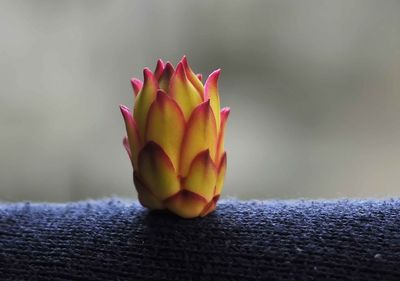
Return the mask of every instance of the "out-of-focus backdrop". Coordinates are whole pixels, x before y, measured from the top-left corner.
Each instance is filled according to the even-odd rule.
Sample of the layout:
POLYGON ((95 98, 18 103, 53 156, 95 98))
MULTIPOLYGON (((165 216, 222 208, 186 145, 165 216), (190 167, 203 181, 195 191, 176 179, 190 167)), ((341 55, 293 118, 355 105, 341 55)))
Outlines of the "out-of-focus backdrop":
POLYGON ((229 160, 224 195, 242 198, 288 198, 383 197, 400 196, 400 1, 281 1, 149 1, 1 1, 0 7, 0 200, 66 201, 115 195, 135 197, 129 160, 121 144, 125 132, 118 104, 132 104, 131 76, 142 77, 142 67, 153 66, 159 57, 176 63, 186 53, 193 69, 206 75, 220 66, 223 70, 220 80, 222 104, 232 108, 226 139, 229 160))

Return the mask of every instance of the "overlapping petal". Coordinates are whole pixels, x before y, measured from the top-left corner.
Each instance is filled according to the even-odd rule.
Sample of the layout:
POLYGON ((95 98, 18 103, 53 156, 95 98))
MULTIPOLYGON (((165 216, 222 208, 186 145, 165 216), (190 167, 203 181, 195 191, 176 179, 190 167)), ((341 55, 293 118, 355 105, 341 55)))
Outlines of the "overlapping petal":
POLYGON ((149 69, 145 68, 144 71, 144 81, 143 86, 138 95, 135 102, 134 111, 134 116, 141 136, 144 136, 144 134, 147 118, 148 111, 151 105, 156 97, 156 93, 158 89, 158 83, 152 73, 149 69))
POLYGON ((157 80, 159 80, 161 76, 164 71, 165 65, 164 63, 160 58, 157 62, 156 68, 154 72, 154 78, 157 80))
POLYGON ((197 154, 204 150, 209 149, 213 162, 215 159, 217 136, 217 130, 214 115, 210 106, 210 101, 207 101, 199 105, 198 105, 191 115, 187 124, 187 128, 183 139, 181 152, 180 173, 181 176, 187 176, 191 163, 197 154))
POLYGON ((168 91, 171 78, 175 71, 171 63, 167 62, 165 66, 162 74, 160 78, 159 79, 159 88, 165 91, 166 92, 168 91))
POLYGON ((205 88, 204 99, 206 100, 210 99, 210 104, 214 114, 216 121, 217 127, 217 131, 219 131, 220 125, 220 103, 218 91, 218 80, 220 73, 220 69, 218 69, 210 74, 205 84, 205 88))
POLYGON ((139 93, 142 88, 143 84, 143 82, 141 80, 134 78, 131 79, 132 89, 133 87, 135 98, 139 93))
POLYGON ((219 195, 213 197, 213 199, 206 205, 202 211, 199 216, 203 217, 212 212, 216 207, 217 202, 219 198, 219 195))
POLYGON ((204 100, 204 87, 201 81, 197 75, 193 72, 188 63, 186 56, 184 56, 181 61, 182 64, 185 71, 186 75, 188 79, 194 87, 198 92, 202 99, 204 100))
POLYGON ((128 137, 128 139, 127 137, 128 143, 124 143, 124 147, 125 145, 126 149, 129 143, 129 153, 134 169, 138 168, 137 167, 137 159, 139 151, 141 148, 141 139, 138 132, 137 125, 132 115, 132 114, 128 108, 122 105, 120 107, 121 112, 123 116, 128 137))
POLYGON ((214 196, 216 195, 220 195, 224 182, 225 175, 227 166, 227 157, 226 153, 224 153, 221 159, 221 161, 218 168, 217 174, 217 178, 215 192, 214 196))
POLYGON ((168 156, 160 146, 150 140, 141 151, 138 158, 138 167, 140 178, 143 183, 154 195, 158 200, 164 200, 180 191, 180 183, 176 172, 171 161, 168 156))
POLYGON ((220 130, 218 136, 217 145, 217 149, 216 162, 218 166, 220 162, 224 152, 224 146, 225 130, 227 122, 230 112, 230 108, 226 108, 228 107, 221 109, 221 113, 220 130))
POLYGON ((207 203, 204 198, 195 193, 186 190, 182 190, 182 191, 164 201, 167 208, 174 213, 184 218, 191 218, 199 216, 203 210, 207 203))
POLYGON ((182 110, 184 114, 186 120, 188 120, 192 112, 196 106, 202 102, 202 98, 198 92, 195 88, 190 82, 187 77, 182 63, 179 63, 174 73, 171 78, 169 86, 169 94, 178 104, 182 110))
POLYGON ((134 182, 138 195, 139 202, 144 206, 151 209, 163 209, 165 208, 163 204, 160 200, 156 198, 154 194, 142 183, 137 175, 134 175, 134 182))
POLYGON ((145 135, 145 141, 153 141, 162 147, 170 159, 175 169, 178 171, 181 145, 185 129, 185 122, 183 114, 180 108, 175 101, 171 98, 163 91, 159 90, 155 100, 149 109, 145 135))
POLYGON ((199 153, 194 159, 191 164, 188 175, 182 181, 182 188, 197 194, 201 196, 208 202, 211 200, 214 194, 214 189, 216 185, 217 177, 217 170, 215 165, 210 156, 209 149, 207 149, 199 153))

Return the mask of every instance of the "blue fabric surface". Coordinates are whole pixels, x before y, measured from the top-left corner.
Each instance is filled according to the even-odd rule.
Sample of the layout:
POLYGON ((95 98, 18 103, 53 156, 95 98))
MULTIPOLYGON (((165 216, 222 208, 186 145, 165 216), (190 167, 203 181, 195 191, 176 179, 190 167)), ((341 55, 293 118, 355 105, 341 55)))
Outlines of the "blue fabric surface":
POLYGON ((364 280, 400 280, 400 200, 372 201, 268 201, 260 202, 222 201, 215 212, 204 218, 186 220, 167 213, 149 212, 133 202, 114 199, 63 204, 32 204, 26 203, 0 204, 0 280, 364 280))

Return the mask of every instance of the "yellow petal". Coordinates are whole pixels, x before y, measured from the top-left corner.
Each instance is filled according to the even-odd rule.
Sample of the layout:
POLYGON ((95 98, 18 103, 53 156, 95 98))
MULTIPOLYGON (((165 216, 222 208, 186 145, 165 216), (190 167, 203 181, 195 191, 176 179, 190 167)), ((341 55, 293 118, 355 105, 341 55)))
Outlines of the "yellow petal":
POLYGON ((141 80, 134 78, 131 79, 132 89, 133 87, 135 97, 137 97, 137 96, 142 88, 143 84, 143 82, 141 80))
POLYGON ((180 167, 180 174, 183 178, 188 174, 191 163, 199 152, 209 149, 213 161, 215 160, 217 140, 217 136, 216 125, 214 115, 210 106, 210 101, 206 101, 195 108, 188 122, 182 144, 180 167))
POLYGON ((190 192, 186 190, 181 190, 180 192, 164 201, 165 206, 172 212, 184 218, 193 218, 199 216, 202 211, 207 204, 204 198, 194 193, 190 192))
POLYGON ((201 81, 197 75, 193 72, 188 63, 186 56, 183 56, 182 60, 181 61, 188 79, 200 95, 203 100, 204 98, 204 87, 201 81))
POLYGON ((140 151, 141 147, 141 139, 138 132, 137 125, 129 109, 125 106, 121 105, 120 108, 122 114, 124 119, 128 138, 129 146, 129 150, 130 156, 134 169, 137 169, 137 164, 138 152, 140 151))
POLYGON ((214 163, 211 159, 208 148, 207 150, 200 152, 191 163, 190 169, 187 177, 182 180, 182 185, 183 189, 190 191, 197 194, 201 196, 208 202, 210 202, 214 194, 214 190, 216 185, 217 175, 217 170, 214 163))
POLYGON ((167 62, 164 68, 164 70, 159 80, 159 88, 167 92, 169 89, 170 80, 175 71, 171 63, 169 62, 167 62))
POLYGON ((206 82, 205 81, 204 100, 206 100, 210 99, 210 101, 211 107, 215 116, 217 126, 217 130, 219 133, 220 127, 220 101, 218 91, 218 80, 221 70, 219 69, 211 73, 206 82))
POLYGON ((222 194, 221 193, 222 189, 226 172, 227 164, 227 156, 225 152, 222 157, 220 165, 218 168, 218 174, 217 179, 215 192, 214 196, 222 194))
POLYGON ((162 147, 170 159, 176 171, 178 171, 178 167, 181 145, 185 129, 185 122, 183 114, 177 103, 164 92, 159 90, 156 98, 149 110, 146 128, 145 141, 153 141, 162 147))
POLYGON ((171 97, 176 101, 182 110, 184 114, 186 120, 188 120, 194 108, 202 102, 202 99, 198 92, 190 82, 187 77, 182 63, 178 63, 177 68, 171 78, 168 92, 171 97))
POLYGON ((216 165, 219 166, 220 164, 220 162, 224 152, 224 144, 225 132, 226 126, 230 111, 230 108, 226 107, 221 110, 221 122, 220 129, 218 137, 217 148, 216 165))
POLYGON ((157 80, 159 80, 163 72, 165 67, 164 63, 160 58, 157 62, 156 68, 154 72, 154 78, 157 80))
POLYGON ((144 71, 144 82, 143 86, 136 99, 134 109, 134 116, 137 123, 139 134, 143 138, 145 129, 148 111, 151 105, 155 99, 158 86, 158 83, 149 69, 145 68, 144 71))
POLYGON ((200 217, 203 217, 215 210, 217 202, 219 198, 219 195, 217 195, 206 205, 200 214, 200 217))
POLYGON ((164 209, 164 207, 161 201, 156 198, 148 188, 147 189, 143 183, 142 183, 137 175, 134 175, 134 182, 138 195, 139 202, 145 207, 152 209, 164 209))
POLYGON ((138 162, 140 178, 158 200, 163 200, 177 193, 180 189, 180 183, 176 174, 172 163, 162 148, 157 144, 151 141, 149 141, 140 152, 138 162))
POLYGON ((128 142, 128 137, 124 137, 123 140, 123 145, 127 152, 130 159, 132 163, 133 166, 132 155, 130 145, 129 140, 128 142))

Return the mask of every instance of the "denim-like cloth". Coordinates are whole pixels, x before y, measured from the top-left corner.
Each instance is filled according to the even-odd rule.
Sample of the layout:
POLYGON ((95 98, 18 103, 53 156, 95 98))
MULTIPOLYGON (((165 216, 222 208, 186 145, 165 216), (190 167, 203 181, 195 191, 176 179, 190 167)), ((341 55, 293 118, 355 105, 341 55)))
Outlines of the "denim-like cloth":
POLYGON ((182 219, 166 212, 149 212, 135 202, 114 198, 102 200, 60 204, 6 203, 0 205, 0 280, 221 280, 395 280, 400 281, 400 200, 280 201, 244 201, 226 200, 219 203, 217 210, 205 218, 182 219))

